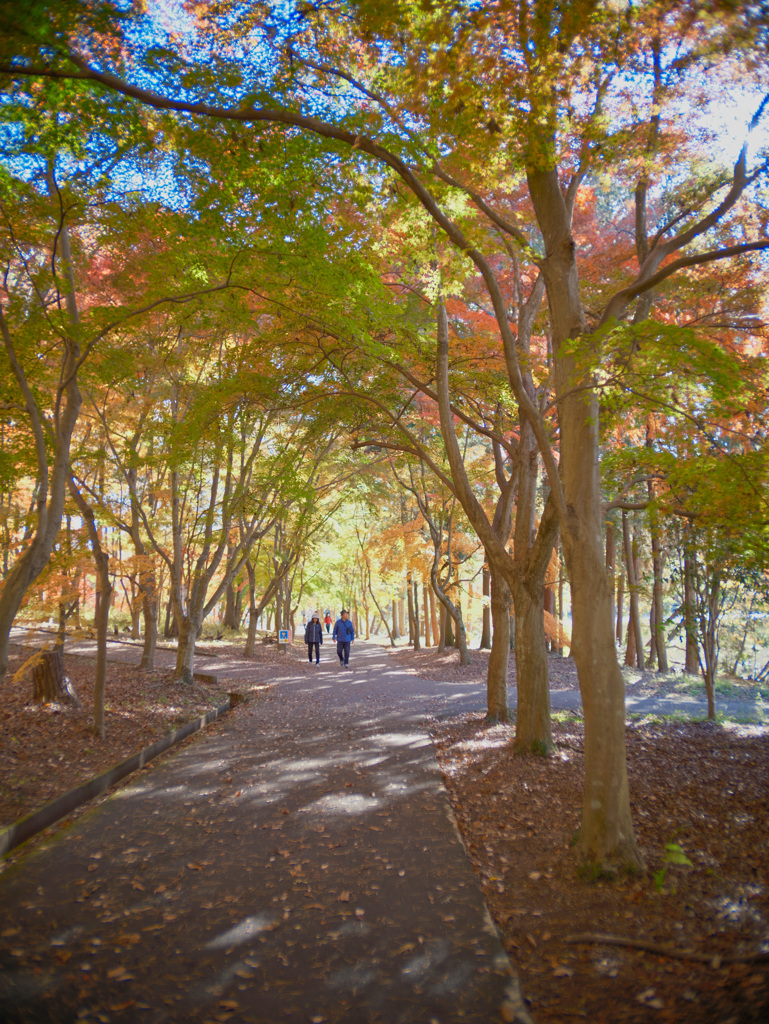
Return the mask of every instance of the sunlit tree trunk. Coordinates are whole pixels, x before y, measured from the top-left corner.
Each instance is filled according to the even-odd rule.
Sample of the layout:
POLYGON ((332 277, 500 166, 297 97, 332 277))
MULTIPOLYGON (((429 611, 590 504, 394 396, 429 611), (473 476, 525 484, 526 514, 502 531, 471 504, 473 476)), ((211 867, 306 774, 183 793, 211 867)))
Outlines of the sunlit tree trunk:
MULTIPOLYGON (((599 471, 599 412, 596 391, 576 386, 582 381, 570 347, 571 340, 587 333, 580 295, 570 210, 564 198, 556 168, 531 164, 527 170, 529 188, 548 257, 541 265, 545 277, 552 330, 556 392, 559 403, 560 451, 559 469, 564 501, 560 523, 563 548, 572 590, 572 653, 577 667, 585 719, 585 775, 581 839, 584 853, 602 863, 617 859, 639 865, 642 859, 633 832, 626 761, 624 681, 616 658, 613 629, 613 602, 605 571, 599 471)), ((544 100, 544 110, 535 114, 549 124, 548 100, 544 100)))

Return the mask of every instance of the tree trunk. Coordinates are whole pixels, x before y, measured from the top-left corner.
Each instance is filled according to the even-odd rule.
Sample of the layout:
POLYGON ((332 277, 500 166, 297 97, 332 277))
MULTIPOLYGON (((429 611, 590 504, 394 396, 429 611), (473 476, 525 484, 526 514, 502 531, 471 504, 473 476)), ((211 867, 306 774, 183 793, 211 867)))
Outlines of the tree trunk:
MULTIPOLYGON (((549 614, 555 622, 556 617, 556 593, 554 587, 550 585, 545 585, 542 601, 543 605, 543 611, 549 614)), ((543 632, 546 650, 554 651, 557 646, 557 639, 553 638, 548 641, 547 634, 543 632)), ((519 641, 520 633, 516 638, 516 648, 519 641)), ((516 591, 516 595, 520 592, 516 591)))
MULTIPOLYGON (((235 582, 231 579, 228 583, 225 590, 225 608, 222 623, 223 627, 238 631, 240 624, 240 620, 238 602, 235 586, 235 582)), ((227 550, 227 564, 229 565, 233 559, 233 550, 232 545, 228 545, 227 550)))
POLYGON ((391 602, 392 610, 392 615, 393 629, 392 631, 393 639, 397 639, 401 636, 398 623, 397 604, 396 600, 394 597, 391 602))
POLYGON ((137 592, 131 604, 131 628, 130 633, 131 639, 136 640, 141 639, 141 623, 143 608, 143 602, 141 594, 137 592))
MULTIPOLYGON (((563 500, 559 508, 562 543, 572 592, 572 650, 579 678, 585 721, 585 768, 581 844, 586 856, 602 864, 619 860, 639 866, 643 863, 633 832, 626 759, 624 682, 616 656, 612 625, 612 601, 605 570, 601 516, 599 409, 597 394, 577 365, 570 342, 579 337, 587 339, 587 326, 581 301, 570 208, 566 201, 556 166, 531 161, 527 169, 528 186, 548 257, 541 264, 546 285, 553 341, 555 390, 559 413, 560 455, 557 473, 549 453, 544 451, 552 490, 561 486, 563 500)), ((540 98, 544 108, 535 114, 548 124, 550 96, 540 98)))
POLYGON ((451 616, 447 611, 444 621, 443 635, 444 639, 444 647, 449 648, 454 647, 455 639, 453 627, 453 620, 451 616))
MULTIPOLYGON (((370 594, 379 614, 379 616, 386 630, 389 640, 391 648, 396 647, 394 633, 390 628, 382 609, 378 603, 376 596, 371 585, 371 579, 369 571, 368 582, 368 586, 370 594)), ((393 601, 392 605, 393 613, 395 610, 395 605, 393 601)))
POLYGON ((489 573, 490 587, 490 612, 493 623, 493 628, 487 675, 487 708, 486 721, 492 724, 510 721, 507 693, 507 681, 510 652, 510 615, 511 595, 509 587, 503 576, 489 573))
POLYGON ((695 592, 693 583, 694 573, 694 556, 686 539, 684 553, 684 590, 683 615, 686 640, 685 670, 688 674, 699 675, 699 658, 696 631, 695 600, 695 592))
POLYGON ((521 578, 514 594, 515 622, 515 653, 518 696, 516 726, 515 749, 520 752, 551 753, 553 746, 550 706, 547 650, 543 616, 544 586, 539 580, 525 582, 521 578))
POLYGON ((558 620, 559 642, 557 649, 558 655, 562 657, 564 653, 564 648, 561 641, 564 635, 564 579, 562 558, 559 556, 558 600, 558 620))
POLYGON ((706 691, 708 711, 707 716, 710 721, 714 720, 716 715, 715 694, 715 685, 718 661, 717 638, 718 608, 720 593, 720 576, 715 572, 704 588, 704 593, 700 595, 700 606, 699 614, 703 656, 702 661, 702 668, 706 691))
POLYGON ((421 649, 420 640, 420 633, 421 633, 419 616, 418 595, 418 585, 409 572, 408 584, 412 598, 411 607, 411 614, 413 618, 413 626, 414 650, 417 651, 421 649))
POLYGON ((79 707, 80 705, 68 677, 64 674, 62 654, 58 647, 52 650, 41 651, 32 666, 33 700, 45 703, 73 703, 79 707))
POLYGON ((416 623, 413 604, 413 597, 411 581, 411 572, 407 573, 406 592, 407 611, 408 615, 409 633, 409 644, 414 646, 414 650, 420 650, 419 646, 418 627, 416 623))
POLYGON ((631 622, 629 619, 626 642, 626 649, 624 662, 625 666, 634 667, 637 663, 638 658, 637 654, 636 633, 631 622))
POLYGON ((491 649, 491 629, 490 584, 491 576, 488 567, 484 564, 482 579, 482 593, 483 597, 482 618, 482 629, 479 650, 485 650, 491 649))
POLYGON ((193 620, 189 614, 182 617, 179 627, 179 634, 176 661, 174 673, 175 680, 187 684, 193 683, 195 646, 199 631, 203 623, 193 620))
POLYGON ((154 669, 154 660, 158 634, 157 621, 157 611, 158 607, 157 596, 149 592, 142 595, 144 622, 144 642, 140 664, 140 669, 148 671, 154 669))
MULTIPOLYGON (((637 544, 634 536, 631 542, 629 523, 627 513, 623 510, 622 518, 623 522, 623 534, 629 597, 629 627, 633 632, 635 645, 636 663, 640 670, 644 670, 644 654, 638 598, 639 584, 636 571, 637 557, 637 544)), ((630 663, 626 657, 626 665, 630 663)))
POLYGON ((423 624, 423 634, 425 647, 431 647, 430 636, 429 601, 428 592, 428 586, 424 582, 422 590, 423 624))
POLYGON ((616 571, 616 546, 614 524, 609 520, 606 524, 606 571, 612 598, 612 621, 613 629, 616 619, 615 589, 616 571))
POLYGON ((87 528, 92 549, 96 569, 97 581, 96 621, 97 649, 95 672, 93 719, 93 730, 96 735, 103 739, 105 735, 105 702, 107 659, 107 636, 112 587, 109 576, 109 556, 102 546, 95 520, 94 514, 70 476, 68 485, 71 496, 80 511, 87 528))
POLYGON ((624 572, 620 571, 617 576, 616 583, 616 630, 615 634, 617 642, 622 642, 624 635, 623 629, 624 613, 624 572))
POLYGON ((432 633, 432 646, 438 647, 440 643, 439 621, 436 609, 436 600, 434 591, 431 586, 427 590, 429 600, 430 618, 430 622, 432 633))
POLYGON ((245 562, 248 577, 249 589, 249 615, 247 637, 243 656, 251 658, 255 655, 255 645, 257 614, 257 606, 255 590, 255 569, 250 559, 245 562))
POLYGON ((659 673, 668 673, 668 663, 665 639, 663 598, 663 559, 658 528, 655 521, 651 523, 651 542, 653 577, 653 586, 652 603, 654 623, 654 630, 652 634, 652 645, 656 652, 659 673))
POLYGON ((439 602, 439 626, 438 643, 437 648, 440 653, 446 649, 446 621, 447 617, 445 608, 443 604, 439 602))

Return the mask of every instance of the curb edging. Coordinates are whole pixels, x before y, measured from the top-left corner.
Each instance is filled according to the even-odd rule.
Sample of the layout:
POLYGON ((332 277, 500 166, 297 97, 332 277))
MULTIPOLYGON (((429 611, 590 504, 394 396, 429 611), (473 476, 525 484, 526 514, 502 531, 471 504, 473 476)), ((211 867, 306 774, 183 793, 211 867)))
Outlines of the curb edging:
POLYGON ((0 833, 0 859, 4 858, 10 851, 85 803, 102 794, 109 788, 159 755, 231 710, 232 704, 228 702, 220 705, 196 719, 189 721, 168 735, 143 748, 135 754, 99 775, 61 795, 39 809, 19 819, 0 833))

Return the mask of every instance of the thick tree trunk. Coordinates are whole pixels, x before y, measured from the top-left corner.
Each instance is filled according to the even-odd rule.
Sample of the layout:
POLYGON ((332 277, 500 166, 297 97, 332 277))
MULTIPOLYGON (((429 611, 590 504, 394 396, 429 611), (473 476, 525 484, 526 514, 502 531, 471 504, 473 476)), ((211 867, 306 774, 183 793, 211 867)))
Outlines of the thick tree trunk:
POLYGON ((429 588, 425 582, 422 588, 423 625, 423 634, 425 647, 431 646, 430 637, 429 603, 428 590, 429 588))
POLYGON ((563 547, 572 593, 572 652, 577 668, 585 719, 585 776, 581 838, 584 854, 600 863, 623 861, 638 865, 643 863, 633 833, 626 760, 624 682, 616 656, 612 623, 612 598, 606 577, 602 535, 599 466, 599 408, 595 391, 577 386, 583 382, 569 347, 569 340, 586 333, 569 213, 555 168, 528 168, 529 187, 549 258, 542 262, 552 326, 561 446, 559 470, 563 493, 560 524, 563 547))
POLYGON ((629 620, 628 624, 626 648, 624 663, 626 667, 633 667, 637 664, 638 658, 637 654, 636 633, 633 628, 632 621, 629 620))
POLYGON ((444 647, 449 648, 454 647, 455 641, 455 637, 453 627, 453 619, 447 610, 444 620, 443 627, 443 641, 444 647))
POLYGON ((641 861, 633 833, 626 764, 624 682, 616 657, 611 618, 611 596, 604 571, 602 546, 597 534, 593 546, 583 545, 574 537, 564 538, 564 548, 572 586, 573 645, 572 652, 577 668, 585 717, 585 780, 581 842, 586 854, 598 862, 627 861, 638 865, 641 861))
POLYGON ((130 635, 132 640, 137 640, 141 639, 141 622, 143 606, 142 596, 135 587, 133 580, 132 581, 131 621, 131 630, 130 635))
POLYGON ((41 651, 32 668, 33 700, 48 703, 73 703, 79 707, 80 705, 70 681, 64 672, 61 648, 56 647, 52 650, 41 651))
POLYGON ((444 651, 446 647, 446 622, 447 616, 445 608, 443 604, 439 602, 439 629, 437 649, 440 652, 444 651))
POLYGON ((174 677, 177 681, 188 684, 193 683, 195 647, 198 634, 202 623, 192 619, 189 614, 182 617, 179 627, 179 634, 174 677))
POLYGON ((521 579, 514 593, 515 621, 515 654, 518 689, 515 747, 519 752, 551 753, 553 746, 550 707, 547 651, 543 614, 544 587, 541 581, 531 581, 528 586, 521 579))
POLYGON ((510 718, 507 695, 507 681, 510 652, 510 617, 511 595, 509 586, 501 574, 490 575, 490 612, 493 624, 492 640, 487 673, 487 710, 486 721, 490 723, 508 722, 510 718))

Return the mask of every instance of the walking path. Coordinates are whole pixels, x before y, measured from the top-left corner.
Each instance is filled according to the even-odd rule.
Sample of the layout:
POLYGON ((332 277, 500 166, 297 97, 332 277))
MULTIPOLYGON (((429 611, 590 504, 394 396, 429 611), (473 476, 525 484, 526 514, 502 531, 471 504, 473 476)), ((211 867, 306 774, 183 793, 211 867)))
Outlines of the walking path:
MULTIPOLYGON (((488 914, 454 823, 424 724, 426 714, 444 716, 485 707, 482 685, 429 681, 401 671, 381 647, 356 641, 349 671, 342 671, 328 647, 319 668, 298 673, 290 663, 265 695, 94 808, 0 877, 0 1020, 8 1022, 254 1022, 381 1022, 385 1024, 528 1021, 516 980, 488 914)), ((628 711, 703 714, 703 702, 683 698, 639 699, 630 695, 628 711)), ((224 677, 245 674, 254 663, 209 658, 203 667, 224 677)), ((719 706, 729 715, 766 720, 766 707, 759 702, 719 706)), ((578 693, 553 691, 554 708, 579 708, 578 693)), ((110 644, 110 657, 138 660, 138 649, 110 644)))
POLYGON ((491 921, 457 831, 424 726, 425 712, 446 713, 466 686, 442 686, 399 671, 381 648, 356 641, 348 672, 327 658, 312 675, 285 675, 267 694, 96 807, 0 877, 0 1019, 7 1022, 272 1022, 482 1022, 528 1020, 513 972, 491 921))

